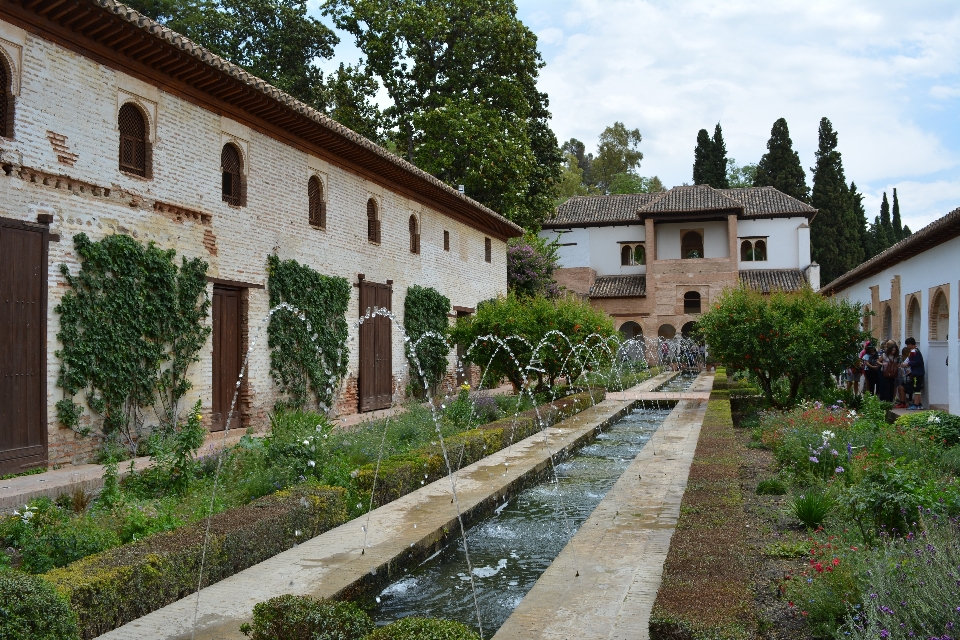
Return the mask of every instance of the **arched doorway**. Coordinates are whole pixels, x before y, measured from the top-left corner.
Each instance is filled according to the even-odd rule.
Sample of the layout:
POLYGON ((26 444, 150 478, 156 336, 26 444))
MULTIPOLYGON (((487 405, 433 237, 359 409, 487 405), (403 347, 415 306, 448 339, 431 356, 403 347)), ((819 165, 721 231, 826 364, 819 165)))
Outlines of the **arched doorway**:
POLYGON ((949 323, 949 308, 947 299, 942 290, 938 290, 931 306, 930 329, 930 340, 947 340, 949 331, 948 327, 949 323))
POLYGON ((691 338, 696 325, 696 322, 691 321, 684 324, 681 328, 681 335, 685 338, 691 338))
POLYGON ((893 336, 892 325, 892 308, 887 304, 883 313, 883 317, 882 338, 885 340, 891 340, 893 336))
POLYGON ((659 327, 658 332, 658 336, 662 338, 669 339, 673 339, 676 335, 676 331, 675 327, 669 324, 664 324, 659 327))
POLYGON ((631 321, 627 321, 622 324, 619 329, 620 333, 623 335, 624 339, 641 338, 643 337, 642 327, 638 323, 631 321))

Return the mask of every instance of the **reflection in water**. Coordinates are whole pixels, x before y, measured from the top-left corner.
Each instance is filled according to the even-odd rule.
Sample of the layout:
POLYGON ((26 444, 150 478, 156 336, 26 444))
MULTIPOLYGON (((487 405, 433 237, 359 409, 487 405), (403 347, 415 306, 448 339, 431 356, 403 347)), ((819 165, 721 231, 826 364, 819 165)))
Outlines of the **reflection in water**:
MULTIPOLYGON (((597 437, 595 441, 557 465, 557 482, 551 477, 521 493, 467 532, 481 616, 486 637, 495 633, 593 510, 606 494, 669 413, 669 407, 636 410, 597 437)), ((409 615, 455 619, 475 629, 476 614, 461 541, 457 540, 381 592, 371 614, 381 625, 409 615)), ((689 387, 690 379, 672 381, 663 391, 679 391, 689 387)))

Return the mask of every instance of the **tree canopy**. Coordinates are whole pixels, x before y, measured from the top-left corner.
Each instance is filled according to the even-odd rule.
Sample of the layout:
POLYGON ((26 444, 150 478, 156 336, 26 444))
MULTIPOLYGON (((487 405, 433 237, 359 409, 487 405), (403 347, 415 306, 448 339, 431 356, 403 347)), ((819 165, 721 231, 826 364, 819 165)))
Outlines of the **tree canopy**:
POLYGON ((591 174, 596 185, 605 191, 615 176, 621 174, 634 174, 639 167, 643 155, 639 148, 642 138, 639 129, 629 129, 621 122, 617 121, 612 126, 606 127, 599 137, 597 156, 593 161, 591 174))
POLYGON ((555 136, 547 124, 549 116, 547 96, 535 87, 542 63, 535 36, 517 17, 513 0, 329 0, 324 9, 338 27, 353 35, 371 73, 382 83, 392 103, 384 110, 389 138, 402 156, 451 185, 463 184, 468 195, 522 225, 536 228, 552 211, 562 158, 555 136))
POLYGON ((768 151, 761 158, 757 166, 753 186, 771 186, 788 195, 808 203, 810 194, 806 182, 806 177, 797 152, 793 150, 792 144, 787 123, 783 117, 774 122, 767 145, 768 151))
POLYGON ((706 129, 701 129, 698 133, 695 151, 695 160, 693 168, 693 178, 694 184, 705 184, 718 189, 724 189, 729 188, 727 173, 728 160, 725 143, 723 139, 721 126, 717 122, 712 139, 706 129))

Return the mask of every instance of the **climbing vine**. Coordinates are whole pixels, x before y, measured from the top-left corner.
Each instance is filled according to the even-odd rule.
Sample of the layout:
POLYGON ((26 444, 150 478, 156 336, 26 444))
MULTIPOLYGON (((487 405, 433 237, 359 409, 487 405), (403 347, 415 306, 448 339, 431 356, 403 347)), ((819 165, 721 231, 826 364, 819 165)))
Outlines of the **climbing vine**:
POLYGON ((450 349, 445 340, 430 335, 423 337, 428 332, 446 336, 449 330, 448 318, 451 308, 450 300, 433 288, 414 285, 407 289, 404 306, 404 327, 409 339, 406 343, 406 353, 411 366, 411 374, 417 378, 417 391, 437 385, 443 378, 448 365, 447 357, 450 349), (423 376, 419 375, 419 370, 423 371, 423 376))
POLYGON ((84 391, 87 405, 100 419, 101 433, 119 439, 133 451, 142 432, 146 410, 151 406, 162 424, 175 424, 179 418, 179 402, 192 385, 186 374, 190 364, 199 360, 198 355, 211 330, 205 324, 211 304, 205 290, 207 265, 203 260, 182 258, 181 267, 176 267, 174 250, 161 250, 153 242, 145 245, 126 235, 114 235, 94 243, 83 232, 73 237, 81 267, 75 276, 64 263, 59 266, 69 288, 55 309, 60 315, 59 340, 63 346, 55 353, 62 361, 57 382, 66 396, 56 404, 59 421, 85 436, 91 428, 79 426, 82 409, 73 398, 84 391))
POLYGON ((332 403, 340 381, 346 374, 348 360, 346 347, 347 331, 346 312, 350 297, 350 285, 345 278, 324 275, 294 260, 280 260, 278 256, 272 254, 268 259, 268 284, 271 309, 285 302, 298 310, 302 315, 285 308, 278 309, 271 316, 268 327, 268 344, 271 349, 271 375, 286 398, 277 401, 276 409, 303 409, 312 395, 320 406, 329 407, 332 403))

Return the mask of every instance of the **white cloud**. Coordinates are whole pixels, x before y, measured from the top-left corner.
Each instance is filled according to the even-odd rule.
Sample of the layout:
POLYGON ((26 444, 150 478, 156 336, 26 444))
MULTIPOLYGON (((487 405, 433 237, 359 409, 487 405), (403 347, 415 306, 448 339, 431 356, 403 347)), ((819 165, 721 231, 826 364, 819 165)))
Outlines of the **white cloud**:
POLYGON ((539 86, 550 95, 554 129, 561 140, 576 137, 592 147, 601 129, 618 119, 644 133, 642 174, 658 174, 667 185, 690 181, 696 132, 721 121, 729 153, 742 164, 760 159, 774 119, 785 117, 805 168, 813 166, 819 117, 828 116, 836 128, 848 178, 873 193, 880 184, 904 185, 901 206, 923 219, 936 217, 955 207, 941 208, 948 198, 960 199, 942 176, 960 165, 960 123, 942 118, 943 100, 960 95, 960 4, 949 2, 847 2, 797 0, 776 3, 733 0, 722 3, 700 0, 685 3, 617 0, 519 0, 520 14, 539 35, 546 63, 539 86))

